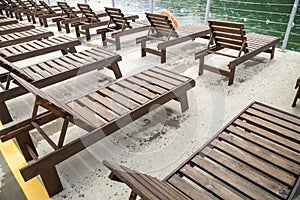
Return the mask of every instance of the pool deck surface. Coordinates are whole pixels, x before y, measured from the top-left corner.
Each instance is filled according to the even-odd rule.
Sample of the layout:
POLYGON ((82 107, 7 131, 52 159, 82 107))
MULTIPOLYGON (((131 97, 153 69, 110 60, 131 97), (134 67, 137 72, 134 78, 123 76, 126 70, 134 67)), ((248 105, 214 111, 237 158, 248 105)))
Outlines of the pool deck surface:
MULTIPOLYGON (((156 56, 150 54, 142 58, 139 45, 135 44, 136 35, 121 38, 122 50, 116 52, 122 56, 122 61, 119 63, 123 76, 127 77, 154 66, 159 66, 195 79, 197 85, 188 92, 189 110, 181 114, 179 103, 172 101, 151 112, 143 117, 59 164, 57 168, 64 190, 52 197, 53 200, 66 199, 84 199, 91 200, 95 199, 114 200, 128 199, 130 192, 129 188, 123 184, 108 179, 109 171, 101 162, 106 159, 152 175, 160 178, 164 177, 196 150, 244 108, 253 101, 258 101, 300 116, 300 101, 295 108, 290 107, 296 92, 294 88, 296 80, 300 75, 300 53, 291 51, 283 52, 277 49, 273 60, 269 60, 269 54, 261 54, 237 67, 234 85, 228 86, 228 79, 219 75, 205 71, 202 76, 198 77, 198 60, 194 60, 194 54, 205 47, 208 41, 203 39, 197 39, 167 49, 167 62, 160 65, 160 59, 156 56)), ((49 199, 39 179, 35 178, 25 183, 18 170, 25 162, 13 141, 0 143, 0 199, 33 199, 49 199)), ((43 89, 59 100, 65 101, 87 93, 97 87, 103 86, 116 80, 110 70, 106 70, 94 71, 43 89)), ((8 101, 8 106, 13 118, 13 122, 3 125, 6 127, 30 117, 34 100, 32 95, 27 94, 8 101)), ((60 52, 41 56, 15 63, 19 66, 24 66, 61 56, 60 52)), ((59 130, 63 121, 59 119, 44 126, 44 130, 54 139, 58 138, 59 130)), ((80 38, 82 45, 78 47, 77 51, 101 45, 100 35, 93 35, 91 41, 86 42, 84 37, 80 38)), ((33 130, 34 142, 37 146, 39 154, 43 155, 51 149, 42 138, 38 137, 33 130)), ((206 57, 206 62, 226 68, 229 59, 215 55, 206 57)), ((86 132, 70 124, 66 140, 70 141, 84 134, 86 132)), ((49 23, 48 29, 53 31, 57 35, 64 35, 64 31, 60 34, 53 23, 49 23)), ((106 49, 115 51, 115 47, 109 43, 106 49)), ((73 29, 69 36, 76 37, 73 29)), ((155 46, 156 42, 149 45, 155 46)))

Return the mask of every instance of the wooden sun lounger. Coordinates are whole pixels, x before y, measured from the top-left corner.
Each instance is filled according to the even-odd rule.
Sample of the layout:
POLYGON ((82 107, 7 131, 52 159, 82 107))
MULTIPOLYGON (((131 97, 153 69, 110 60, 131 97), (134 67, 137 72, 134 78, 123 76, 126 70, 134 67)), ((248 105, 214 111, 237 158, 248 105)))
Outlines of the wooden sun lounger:
POLYGON ((90 29, 93 28, 104 26, 105 26, 109 23, 109 18, 107 17, 98 17, 97 15, 88 4, 79 4, 78 2, 78 7, 80 10, 82 14, 81 20, 76 22, 71 23, 71 27, 75 27, 76 35, 78 37, 80 37, 80 34, 82 34, 86 35, 86 39, 87 41, 91 39, 90 29))
POLYGON ((4 35, 0 35, 0 48, 8 46, 26 42, 34 40, 38 40, 47 38, 54 35, 53 32, 43 29, 31 29, 31 30, 14 33, 12 33, 4 35))
POLYGON ((204 69, 212 72, 220 74, 224 76, 229 77, 229 81, 228 85, 234 84, 233 83, 235 71, 235 67, 244 62, 263 52, 272 54, 270 59, 273 59, 275 50, 275 46, 280 42, 280 39, 276 37, 264 35, 253 33, 246 34, 244 28, 244 24, 240 23, 228 22, 216 21, 210 20, 208 21, 211 32, 210 40, 206 49, 196 53, 195 58, 200 60, 199 63, 199 76, 203 74, 204 69), (226 70, 205 64, 204 63, 204 57, 213 53, 234 58, 236 58, 228 64, 229 70, 226 70), (218 51, 225 48, 239 51, 237 56, 229 54, 222 53, 218 51))
POLYGON ((296 82, 295 89, 297 89, 297 91, 294 99, 292 105, 292 107, 295 107, 298 99, 300 98, 300 77, 299 77, 296 82))
POLYGON ((291 200, 296 194, 297 189, 300 185, 300 118, 275 108, 256 102, 254 102, 238 115, 217 134, 165 178, 162 181, 151 176, 115 164, 108 161, 103 162, 113 173, 109 176, 114 180, 118 180, 125 183, 132 189, 131 200, 135 199, 137 194, 144 200, 157 200, 162 199, 166 200, 197 199, 241 199, 282 199, 291 200))
POLYGON ((20 32, 30 30, 35 28, 35 26, 31 24, 16 23, 18 24, 13 24, 2 26, 0 26, 0 35, 4 35, 12 33, 20 32))
POLYGON ((47 11, 43 13, 38 15, 38 16, 40 23, 41 26, 48 27, 48 24, 47 19, 53 18, 59 16, 63 15, 62 14, 62 10, 59 7, 55 6, 56 7, 52 6, 49 6, 45 1, 41 0, 39 2, 47 11))
POLYGON ((10 73, 14 73, 24 78, 24 77, 33 84, 40 88, 48 86, 74 77, 78 75, 82 74, 98 69, 98 70, 106 67, 114 72, 114 75, 118 78, 122 77, 122 75, 118 65, 118 62, 122 59, 119 55, 103 49, 99 47, 71 54, 68 54, 58 58, 44 62, 39 63, 34 65, 28 66, 21 69, 17 67, 13 64, 3 58, 0 58, 0 66, 6 69, 9 73, 2 74, 0 77, 1 84, 0 85, 3 91, 0 94, 0 105, 1 111, 0 116, 0 120, 4 123, 10 122, 12 119, 10 115, 9 111, 6 105, 6 101, 26 93, 26 90, 19 87, 10 87, 10 73))
MULTIPOLYGON (((64 15, 53 19, 51 20, 56 23, 59 32, 60 31, 61 31, 63 27, 66 31, 66 33, 70 33, 70 27, 71 23, 73 23, 83 21, 88 21, 88 19, 87 18, 83 16, 79 16, 78 14, 82 14, 80 10, 76 10, 72 7, 71 7, 65 2, 57 2, 58 6, 62 9, 64 15)), ((103 17, 108 15, 103 11, 97 11, 99 12, 95 12, 96 16, 99 17, 103 17)))
POLYGON ((81 43, 78 39, 74 39, 67 36, 60 36, 56 37, 53 37, 48 39, 31 41, 32 42, 23 43, 18 45, 10 46, 3 48, 0 49, 0 56, 11 62, 22 60, 33 57, 56 51, 62 51, 63 55, 67 54, 68 52, 73 53, 77 52, 76 51, 75 46, 77 46, 81 44, 81 43))
POLYGON ((17 24, 18 22, 18 20, 9 18, 2 18, 4 19, 0 19, 0 26, 4 26, 13 24, 17 24))
POLYGON ((198 24, 190 24, 179 27, 175 29, 173 25, 171 20, 169 20, 167 16, 158 14, 146 13, 146 16, 151 26, 148 32, 147 36, 141 37, 136 39, 137 43, 141 43, 141 49, 142 57, 146 56, 146 53, 150 53, 161 57, 161 63, 166 62, 166 48, 174 45, 182 43, 188 41, 194 40, 199 37, 206 37, 210 32, 209 28, 206 26, 198 24), (160 41, 158 44, 157 49, 147 48, 146 45, 146 41, 156 40, 160 41))
POLYGON ((36 8, 37 7, 32 6, 30 2, 29 1, 17 0, 16 0, 20 7, 21 5, 21 8, 19 8, 18 16, 19 20, 22 20, 22 13, 26 15, 27 17, 27 19, 30 23, 31 21, 35 24, 36 22, 35 17, 37 12, 38 12, 36 8))
POLYGON ((97 34, 101 34, 103 45, 106 46, 108 41, 109 42, 116 45, 116 50, 121 50, 120 37, 148 30, 150 26, 150 24, 145 20, 135 22, 135 20, 139 18, 139 16, 137 15, 126 15, 122 13, 121 9, 115 8, 111 8, 105 7, 105 10, 107 14, 110 18, 110 24, 109 22, 106 28, 99 29, 97 30, 97 34), (107 38, 106 34, 112 31, 111 35, 111 39, 107 38))
POLYGON ((147 70, 99 89, 84 96, 78 98, 64 104, 59 102, 49 95, 46 94, 31 84, 13 74, 12 76, 20 85, 28 90, 36 96, 36 103, 33 110, 32 119, 26 120, 10 127, 0 131, 1 140, 6 141, 13 138, 17 139, 20 148, 24 156, 27 161, 34 160, 20 170, 25 182, 40 174, 49 196, 52 196, 63 189, 55 166, 70 157, 116 131, 148 113, 154 106, 157 107, 173 99, 179 100, 183 112, 188 108, 187 96, 186 91, 195 86, 194 80, 161 68, 155 67, 147 70), (36 149, 31 140, 28 131, 35 128, 53 148, 54 150, 39 158, 36 149), (64 118, 64 124, 57 144, 50 139, 41 128, 42 125, 49 122, 59 117, 64 118), (89 132, 69 143, 63 143, 67 132, 67 127, 69 122, 73 123, 78 126, 89 132), (48 112, 37 115, 38 106, 44 107, 48 112))

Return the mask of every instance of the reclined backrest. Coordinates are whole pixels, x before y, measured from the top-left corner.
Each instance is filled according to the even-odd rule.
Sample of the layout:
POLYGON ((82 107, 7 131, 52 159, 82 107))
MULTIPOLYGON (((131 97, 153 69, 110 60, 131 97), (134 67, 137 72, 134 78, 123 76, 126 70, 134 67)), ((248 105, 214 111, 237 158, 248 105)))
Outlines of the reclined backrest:
MULTIPOLYGON (((241 52, 243 51, 247 54, 247 41, 246 34, 244 28, 244 24, 241 23, 229 22, 220 21, 208 20, 208 23, 211 30, 211 41, 213 41, 217 47, 222 48, 227 48, 231 49, 238 50, 241 52)), ((211 44, 211 42, 208 43, 211 44)))
POLYGON ((121 9, 115 8, 111 8, 105 7, 105 10, 107 14, 110 18, 110 19, 114 24, 116 27, 116 29, 120 29, 124 30, 126 28, 131 28, 130 23, 126 21, 126 20, 123 13, 122 13, 121 9))
POLYGON ((63 14, 67 15, 68 18, 73 18, 78 17, 77 15, 71 7, 65 2, 57 2, 58 6, 62 9, 63 13, 61 14, 65 13, 63 14))
POLYGON ((0 58, 0 66, 7 70, 11 73, 13 73, 18 76, 30 82, 34 80, 29 76, 28 76, 26 72, 20 68, 16 66, 12 63, 1 57, 0 58))
POLYGON ((147 18, 150 23, 152 29, 161 37, 165 36, 168 37, 172 36, 173 37, 178 37, 178 35, 173 25, 171 20, 167 16, 159 14, 147 13, 145 13, 147 18))
POLYGON ((30 83, 19 77, 14 74, 11 74, 11 77, 22 87, 37 97, 38 101, 42 101, 42 103, 37 103, 40 105, 51 112, 60 117, 64 117, 68 116, 70 119, 70 121, 74 123, 74 120, 80 120, 80 123, 89 124, 89 123, 80 116, 77 114, 70 108, 64 104, 61 103, 51 96, 47 94, 41 90, 30 83))
POLYGON ((88 4, 79 4, 78 2, 77 6, 78 4, 78 7, 82 13, 82 15, 86 17, 89 20, 86 22, 90 23, 95 22, 100 22, 100 20, 90 7, 88 4))
POLYGON ((45 1, 41 0, 38 2, 50 13, 55 13, 55 12, 45 1))

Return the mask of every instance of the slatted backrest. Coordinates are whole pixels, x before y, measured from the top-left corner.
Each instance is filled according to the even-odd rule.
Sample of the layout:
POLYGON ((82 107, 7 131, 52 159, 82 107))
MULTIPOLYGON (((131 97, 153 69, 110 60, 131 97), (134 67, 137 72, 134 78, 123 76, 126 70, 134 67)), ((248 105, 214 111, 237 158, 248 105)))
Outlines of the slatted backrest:
POLYGON ((24 2, 20 0, 16 0, 16 1, 21 7, 25 9, 29 9, 29 7, 28 6, 24 4, 24 2))
POLYGON ((133 192, 137 194, 144 200, 181 200, 189 199, 185 195, 181 193, 170 185, 154 177, 130 169, 124 166, 120 166, 114 163, 104 160, 103 164, 111 170, 113 175, 114 175, 133 190, 133 192))
POLYGON ((147 18, 150 23, 152 29, 160 36, 169 36, 178 37, 178 35, 173 25, 171 20, 166 16, 165 15, 149 13, 145 13, 147 18))
POLYGON ((65 117, 69 117, 71 121, 74 121, 74 119, 79 120, 78 122, 80 123, 89 124, 88 122, 76 113, 70 108, 64 104, 61 103, 51 96, 47 94, 41 90, 30 83, 19 77, 11 73, 11 77, 22 87, 31 93, 39 99, 39 101, 43 101, 45 104, 41 105, 46 109, 47 109, 55 114, 58 114, 58 116, 65 117))
POLYGON ((96 22, 100 22, 100 20, 90 7, 88 4, 79 4, 78 2, 77 6, 78 4, 78 7, 82 13, 82 15, 86 17, 89 23, 96 22))
POLYGON ((105 7, 105 10, 107 14, 110 18, 110 19, 114 24, 116 27, 116 29, 122 29, 122 30, 126 28, 130 28, 130 23, 126 21, 126 20, 123 13, 122 13, 121 9, 115 8, 111 8, 105 7))
POLYGON ((12 63, 1 57, 0 58, 0 66, 12 73, 13 73, 29 82, 33 81, 33 79, 27 75, 25 71, 24 71, 20 68, 19 68, 12 63))
POLYGON ((33 7, 37 10, 35 11, 41 11, 42 9, 37 3, 32 0, 27 0, 31 5, 33 7))
POLYGON ((58 6, 62 9, 63 13, 61 14, 65 13, 63 14, 67 15, 68 18, 74 18, 78 17, 77 15, 71 7, 65 2, 57 2, 58 6))
POLYGON ((208 23, 211 30, 212 37, 211 38, 215 43, 217 47, 223 48, 227 48, 246 52, 247 46, 247 41, 246 34, 244 28, 244 24, 240 23, 209 20, 208 23))
POLYGON ((41 0, 38 2, 50 13, 55 13, 55 12, 45 1, 41 0))

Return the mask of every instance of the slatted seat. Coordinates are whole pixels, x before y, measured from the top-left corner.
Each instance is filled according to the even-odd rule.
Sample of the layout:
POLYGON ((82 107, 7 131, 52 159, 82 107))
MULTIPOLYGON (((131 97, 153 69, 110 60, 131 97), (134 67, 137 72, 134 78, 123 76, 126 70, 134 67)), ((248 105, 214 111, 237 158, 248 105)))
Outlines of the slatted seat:
POLYGON ((150 25, 147 20, 141 20, 136 22, 134 21, 140 17, 137 15, 126 15, 122 13, 121 9, 115 8, 111 8, 105 7, 105 10, 107 14, 110 18, 110 24, 109 22, 107 26, 108 27, 97 30, 97 34, 101 34, 102 41, 104 46, 106 46, 108 41, 109 42, 116 45, 116 50, 121 50, 120 37, 148 30, 150 26, 150 25), (111 39, 106 37, 108 32, 112 32, 111 35, 111 39))
POLYGON ((25 31, 30 30, 35 28, 36 27, 30 24, 16 23, 18 24, 13 24, 2 26, 0 26, 0 35, 4 35, 12 33, 25 31))
POLYGON ((38 40, 47 38, 54 35, 53 32, 43 29, 31 29, 31 30, 14 33, 12 33, 4 35, 0 35, 0 48, 8 46, 26 42, 34 40, 38 40))
POLYGON ((90 29, 93 28, 104 26, 107 26, 108 23, 110 23, 108 17, 98 17, 97 13, 94 12, 91 7, 87 4, 77 4, 82 14, 81 19, 80 21, 74 22, 70 24, 72 25, 70 26, 75 27, 76 35, 78 37, 80 37, 80 34, 82 34, 86 35, 86 39, 87 41, 91 39, 90 29))
MULTIPOLYGON (((138 195, 145 199, 161 199, 156 195, 160 195, 161 191, 169 191, 169 187, 178 192, 189 197, 191 199, 293 199, 300 184, 300 118, 285 112, 258 102, 254 102, 245 109, 203 146, 185 161, 181 164, 161 182, 151 180, 155 179, 122 166, 120 167, 108 161, 103 162, 112 172, 111 178, 115 180, 120 180, 129 186, 132 190, 132 197, 138 195), (163 187, 162 182, 167 185, 163 187), (145 185, 142 181, 148 182, 145 185)), ((176 199, 186 199, 181 197, 176 199)))
POLYGON ((17 24, 18 22, 18 20, 9 18, 2 18, 4 19, 0 19, 0 26, 4 26, 13 24, 17 24))
POLYGON ((142 57, 146 56, 146 53, 150 53, 159 56, 161 59, 161 63, 166 62, 166 48, 174 45, 193 40, 199 37, 207 37, 205 36, 211 32, 208 27, 203 25, 197 24, 188 24, 175 29, 171 20, 167 16, 163 15, 150 13, 146 13, 146 16, 151 26, 148 32, 147 36, 141 37, 136 39, 137 43, 141 43, 141 49, 142 57), (157 46, 157 50, 152 48, 146 47, 146 41, 156 40, 160 41, 157 46))
MULTIPOLYGON (((116 131, 148 113, 153 109, 169 101, 174 99, 180 102, 182 111, 188 110, 187 90, 195 86, 195 80, 158 67, 154 67, 124 79, 115 82, 105 87, 96 90, 86 95, 65 103, 61 103, 28 82, 13 74, 11 76, 19 85, 29 91, 36 96, 35 105, 33 111, 32 118, 16 124, 0 131, 1 140, 5 141, 13 138, 17 139, 20 148, 26 160, 35 160, 20 170, 25 182, 40 174, 50 197, 63 189, 56 170, 55 166, 70 157, 116 131), (49 152, 44 156, 39 158, 36 150, 30 138, 28 130, 36 128, 41 135, 53 147, 53 151, 49 152), (61 116, 65 120, 59 138, 59 142, 55 143, 43 130, 41 126, 61 116), (69 143, 65 143, 64 140, 69 122, 73 123, 89 133, 75 139, 69 143), (47 112, 37 115, 38 106, 45 108, 47 112)), ((31 74, 27 73, 28 77, 31 74)))
MULTIPOLYGON (((91 49, 72 54, 68 54, 58 58, 37 64, 25 67, 20 69, 8 61, 0 57, 1 62, 0 65, 7 70, 12 73, 17 73, 18 76, 26 77, 26 80, 30 81, 35 85, 40 88, 48 86, 91 71, 97 69, 101 69, 105 67, 112 70, 117 78, 120 78, 122 75, 118 65, 118 62, 122 59, 119 55, 106 50, 102 49, 100 47, 91 49)), ((26 93, 26 91, 21 88, 17 87, 10 87, 10 74, 5 73, 0 75, 1 86, 3 90, 0 94, 0 105, 1 111, 0 115, 2 123, 6 123, 12 120, 5 102, 6 101, 26 93)))
POLYGON ((57 37, 53 37, 49 39, 39 40, 29 42, 20 44, 18 45, 10 46, 0 49, 0 56, 11 62, 13 62, 21 60, 48 53, 61 50, 64 55, 68 53, 66 52, 75 53, 76 51, 75 46, 77 46, 81 44, 81 42, 77 39, 72 38, 67 36, 59 36, 57 37))
POLYGON ((273 59, 275 50, 275 46, 279 43, 280 39, 276 37, 253 33, 246 34, 244 28, 244 24, 240 23, 228 22, 210 20, 208 21, 211 32, 210 40, 206 49, 196 53, 195 58, 199 60, 199 75, 202 75, 204 69, 209 71, 223 75, 229 77, 229 85, 233 84, 234 77, 235 71, 235 67, 244 62, 263 52, 270 53, 271 55, 271 59, 273 59), (204 63, 204 57, 208 55, 213 53, 234 58, 236 58, 228 64, 229 70, 226 70, 205 64, 204 63), (219 50, 226 49, 237 50, 238 54, 237 56, 230 54, 220 53, 219 50))
POLYGON ((300 78, 298 78, 296 82, 295 89, 297 89, 297 91, 292 104, 292 107, 295 107, 298 99, 300 98, 300 78))

